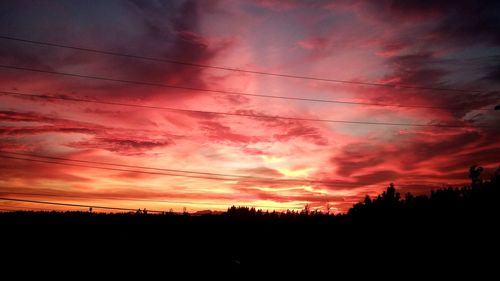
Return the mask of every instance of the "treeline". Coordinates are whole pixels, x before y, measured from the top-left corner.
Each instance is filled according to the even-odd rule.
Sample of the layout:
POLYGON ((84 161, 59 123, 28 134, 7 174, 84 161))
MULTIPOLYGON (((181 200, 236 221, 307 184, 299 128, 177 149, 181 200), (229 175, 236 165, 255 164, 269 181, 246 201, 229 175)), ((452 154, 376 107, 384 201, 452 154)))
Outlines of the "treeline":
MULTIPOLYGON (((471 185, 462 187, 451 187, 433 190, 427 195, 420 195, 416 196, 411 193, 407 193, 402 196, 396 189, 392 183, 379 195, 372 199, 367 195, 363 201, 355 204, 348 210, 347 214, 340 214, 333 217, 340 218, 366 219, 385 218, 408 218, 420 216, 429 217, 435 215, 452 215, 457 216, 464 215, 471 216, 475 214, 487 215, 494 214, 500 210, 500 167, 489 180, 484 180, 480 179, 483 167, 471 166, 469 176, 471 180, 471 185)), ((272 212, 257 210, 253 208, 233 206, 227 210, 226 216, 254 217, 289 218, 294 217, 298 218, 309 217, 331 217, 331 214, 317 210, 311 211, 307 207, 300 211, 289 210, 282 212, 272 212)))
POLYGON ((433 272, 463 272, 469 268, 474 272, 497 272, 497 261, 493 259, 500 251, 500 232, 498 226, 500 219, 500 178, 498 172, 488 180, 480 180, 481 169, 476 167, 471 170, 471 185, 467 187, 451 187, 433 191, 428 195, 399 194, 392 184, 376 198, 366 197, 364 201, 354 205, 347 213, 335 215, 306 209, 300 211, 268 212, 246 207, 232 207, 220 214, 191 215, 187 213, 177 214, 169 212, 164 214, 124 213, 109 214, 85 212, 12 212, 0 213, 0 237, 4 257, 10 257, 3 269, 16 268, 20 265, 31 268, 38 265, 56 271, 64 265, 76 272, 97 271, 126 273, 132 269, 140 269, 141 276, 147 273, 162 274, 176 272, 184 275, 214 272, 219 276, 231 276, 235 281, 254 274, 256 280, 269 272, 281 274, 300 272, 330 274, 342 272, 352 274, 360 271, 386 273, 399 276, 395 269, 410 273, 423 272, 427 278, 433 272))
POLYGON ((430 195, 423 195, 415 196, 410 193, 406 193, 403 198, 392 184, 380 195, 373 199, 368 196, 366 196, 364 201, 356 204, 349 210, 348 214, 355 217, 400 216, 434 215, 443 214, 470 215, 479 213, 486 215, 490 212, 498 212, 500 205, 500 177, 497 172, 490 180, 477 182, 473 182, 471 186, 459 187, 451 187, 431 191, 430 195))

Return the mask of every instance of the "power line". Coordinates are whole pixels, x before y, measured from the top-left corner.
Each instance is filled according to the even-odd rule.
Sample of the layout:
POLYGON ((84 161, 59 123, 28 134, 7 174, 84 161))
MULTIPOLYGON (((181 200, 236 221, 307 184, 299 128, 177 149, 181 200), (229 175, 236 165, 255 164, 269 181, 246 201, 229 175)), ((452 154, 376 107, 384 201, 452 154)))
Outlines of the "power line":
MULTIPOLYGON (((257 95, 260 97, 264 97, 284 99, 295 100, 307 101, 320 102, 353 105, 370 106, 387 107, 410 108, 418 108, 436 110, 456 110, 463 109, 460 107, 440 107, 434 106, 412 105, 389 104, 383 103, 374 103, 364 102, 344 101, 332 100, 316 99, 302 98, 279 96, 265 95, 257 95)), ((38 94, 25 94, 17 92, 4 91, 0 91, 2 93, 8 95, 12 95, 27 96, 45 98, 60 99, 74 101, 78 101, 95 102, 108 104, 113 105, 120 105, 133 106, 154 109, 169 109, 155 106, 133 105, 125 104, 121 103, 107 102, 102 102, 83 99, 79 98, 61 97, 57 97, 38 94)), ((492 111, 492 109, 474 109, 481 111, 492 111)))
POLYGON ((333 102, 333 101, 314 99, 300 98, 280 96, 257 94, 253 94, 241 92, 227 91, 193 87, 189 87, 174 85, 152 82, 139 81, 119 79, 111 78, 107 77, 95 76, 71 73, 37 69, 5 65, 0 65, 1 68, 20 70, 57 75, 81 78, 122 83, 147 86, 152 86, 157 87, 179 89, 184 90, 205 92, 223 94, 230 95, 247 96, 269 98, 292 100, 310 101, 319 102, 333 102))
POLYGON ((138 170, 131 170, 118 168, 102 167, 86 165, 71 163, 67 163, 51 161, 24 158, 1 155, 0 154, 0 158, 4 158, 29 161, 52 164, 56 164, 66 166, 71 166, 91 168, 106 170, 125 172, 141 173, 145 174, 158 175, 162 175, 178 177, 198 178, 202 179, 217 180, 221 180, 230 181, 236 179, 226 178, 221 178, 204 176, 192 175, 184 175, 161 172, 142 171, 138 170))
MULTIPOLYGON (((10 156, 0 155, 0 158, 5 158, 30 161, 44 163, 65 165, 100 169, 121 171, 160 175, 207 179, 228 181, 242 179, 245 181, 256 183, 269 183, 292 184, 318 183, 338 186, 339 187, 350 187, 372 185, 375 183, 361 182, 350 182, 330 181, 306 179, 301 180, 299 179, 284 179, 265 177, 248 176, 229 174, 222 174, 192 171, 169 169, 165 169, 150 167, 126 165, 102 162, 55 157, 51 157, 47 156, 0 151, 1 153, 5 153, 25 156, 59 160, 89 163, 97 165, 107 165, 121 167, 129 167, 148 170, 171 171, 196 174, 194 175, 172 174, 171 173, 153 172, 138 170, 132 170, 85 165, 61 162, 48 161, 36 159, 14 157, 10 156), (233 178, 208 177, 203 175, 216 175, 233 178), (202 176, 195 175, 200 173, 202 176)), ((399 184, 398 186, 404 187, 405 186, 412 186, 420 183, 413 183, 411 184, 399 184)))
POLYGON ((204 172, 184 170, 150 167, 132 165, 118 164, 106 162, 101 162, 85 160, 74 159, 59 157, 48 156, 25 153, 10 152, 4 151, 0 151, 0 153, 4 153, 17 155, 24 156, 42 158, 56 160, 69 161, 92 164, 101 165, 115 166, 129 168, 133 168, 151 170, 171 172, 175 172, 195 174, 227 177, 238 178, 250 179, 265 180, 275 182, 288 182, 309 183, 340 184, 346 184, 346 182, 323 181, 319 180, 305 179, 284 179, 268 177, 264 177, 244 175, 231 174, 223 173, 218 173, 204 172))
POLYGON ((160 83, 139 81, 119 79, 98 76, 94 76, 71 73, 37 69, 5 65, 0 65, 1 68, 11 69, 43 73, 57 75, 67 76, 81 78, 98 80, 130 84, 151 86, 158 87, 180 89, 185 90, 206 92, 211 93, 216 93, 230 95, 246 96, 277 99, 294 100, 314 102, 329 103, 372 106, 392 107, 411 108, 420 108, 429 109, 446 110, 461 109, 459 108, 441 107, 417 105, 403 105, 379 103, 360 102, 318 99, 268 95, 262 94, 255 94, 240 92, 218 90, 203 88, 189 87, 174 85, 160 83))
MULTIPOLYGON (((178 174, 163 172, 157 172, 137 170, 133 170, 120 168, 106 167, 102 167, 90 165, 52 161, 36 159, 16 157, 12 156, 0 155, 0 158, 5 158, 52 164, 81 167, 93 168, 107 170, 126 172, 142 173, 144 174, 161 175, 179 177, 195 178, 213 180, 231 181, 238 180, 255 183, 267 183, 294 184, 319 183, 339 186, 343 185, 348 187, 363 185, 362 183, 337 182, 314 180, 299 180, 283 179, 263 178, 248 176, 242 176, 238 177, 237 175, 219 174, 226 177, 213 177, 209 175, 216 175, 215 173, 189 172, 195 175, 190 175, 178 174)), ((80 160, 73 160, 69 159, 65 161, 76 161, 90 163, 97 165, 111 165, 119 167, 126 167, 126 165, 114 164, 80 160)), ((160 170, 162 169, 156 168, 136 166, 135 167, 141 169, 160 170)), ((40 158, 47 158, 49 157, 36 156, 40 158)), ((177 170, 177 172, 182 172, 182 170, 177 170)), ((170 171, 174 171, 171 168, 170 171)), ((131 167, 135 166, 128 166, 131 167)))
POLYGON ((180 112, 198 113, 229 116, 236 116, 265 119, 276 119, 300 121, 305 121, 348 124, 365 125, 399 126, 424 127, 455 128, 497 128, 494 126, 490 126, 480 125, 470 126, 447 124, 422 124, 402 123, 380 122, 357 121, 322 119, 279 116, 256 114, 221 112, 198 110, 153 106, 125 103, 112 102, 106 101, 101 101, 79 98, 52 96, 5 91, 0 91, 0 94, 14 96, 34 97, 48 99, 53 99, 101 104, 121 106, 133 107, 180 112))
MULTIPOLYGON (((164 200, 143 199, 133 198, 104 197, 100 196, 93 197, 87 196, 68 195, 60 194, 34 193, 17 192, 5 191, 0 191, 0 194, 5 194, 9 195, 11 194, 16 195, 35 196, 56 197, 69 198, 90 199, 105 200, 128 201, 148 202, 155 203, 162 203, 182 205, 200 205, 219 206, 223 206, 227 208, 228 204, 221 203, 199 202, 178 201, 164 200)), ((241 203, 242 202, 233 202, 232 206, 233 205, 242 206, 253 206, 266 208, 273 209, 301 209, 301 207, 282 207, 266 205, 241 203)))
MULTIPOLYGON (((75 204, 68 203, 52 202, 47 201, 29 200, 24 199, 12 198, 0 197, 0 200, 12 201, 19 202, 36 203, 41 204, 56 205, 61 206, 82 207, 87 208, 106 209, 110 210, 131 211, 137 211, 137 209, 125 208, 114 207, 104 206, 89 205, 75 204)), ((146 210, 149 212, 164 213, 164 211, 152 210, 146 210)))
POLYGON ((367 82, 347 80, 336 79, 307 76, 269 72, 244 69, 203 64, 193 63, 177 60, 151 57, 139 55, 122 53, 83 47, 72 46, 68 45, 42 41, 38 41, 19 38, 8 36, 0 36, 1 39, 9 40, 40 45, 69 49, 115 56, 138 59, 159 62, 175 64, 194 67, 207 68, 237 72, 288 78, 338 83, 358 85, 374 86, 392 88, 416 89, 423 90, 430 90, 454 92, 473 93, 480 93, 483 91, 475 90, 471 90, 437 87, 425 87, 391 83, 383 83, 367 82))

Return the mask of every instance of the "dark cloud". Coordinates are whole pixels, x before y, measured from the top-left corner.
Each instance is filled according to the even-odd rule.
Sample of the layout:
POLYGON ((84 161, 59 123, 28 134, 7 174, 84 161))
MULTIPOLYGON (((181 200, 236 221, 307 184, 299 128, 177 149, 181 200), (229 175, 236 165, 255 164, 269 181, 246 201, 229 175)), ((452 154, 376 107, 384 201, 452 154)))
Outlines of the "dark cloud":
POLYGON ((89 148, 107 150, 113 152, 123 155, 129 155, 127 156, 137 155, 141 155, 153 149, 173 145, 173 141, 169 139, 154 140, 142 137, 143 138, 130 136, 126 138, 110 137, 97 137, 90 140, 74 142, 67 145, 76 148, 91 149, 89 148))
MULTIPOLYGON (((483 78, 485 80, 487 80, 497 84, 500 84, 500 62, 499 64, 489 67, 487 72, 483 78)), ((500 95, 497 94, 497 96, 500 96, 500 95)))
POLYGON ((406 155, 409 162, 413 161, 418 162, 431 159, 435 157, 439 157, 443 155, 450 155, 461 152, 466 151, 466 148, 471 145, 474 146, 478 144, 482 139, 482 134, 478 132, 465 132, 449 136, 438 140, 429 139, 413 141, 405 148, 412 153, 413 157, 410 155, 406 155))
POLYGON ((391 0, 389 1, 381 0, 366 2, 370 6, 369 13, 377 17, 388 24, 395 24, 399 22, 421 22, 426 21, 430 27, 424 32, 426 36, 422 37, 427 39, 429 43, 440 43, 453 46, 462 46, 482 44, 500 45, 500 36, 497 30, 500 29, 500 4, 496 1, 474 1, 466 0, 452 1, 440 0, 436 1, 406 0, 391 0))
POLYGON ((13 139, 3 138, 1 142, 0 143, 0 150, 14 152, 28 152, 33 150, 33 146, 31 145, 25 144, 21 144, 17 143, 17 141, 13 139))
POLYGON ((247 1, 250 3, 257 6, 268 9, 276 11, 285 11, 291 9, 292 9, 306 5, 307 3, 297 0, 284 0, 286 1, 278 0, 258 0, 256 1, 247 1))
POLYGON ((57 122, 57 118, 54 118, 43 115, 38 113, 32 112, 27 112, 23 113, 12 111, 0 111, 0 120, 4 121, 25 122, 35 122, 48 123, 57 122))
POLYGON ((372 8, 376 11, 376 15, 387 19, 408 21, 412 21, 426 19, 443 16, 449 9, 449 5, 444 2, 448 1, 429 1, 405 0, 401 1, 391 0, 386 1, 384 0, 378 1, 371 1, 372 8))
POLYGON ((498 159, 499 148, 490 144, 498 139, 498 135, 494 137, 478 132, 462 132, 435 139, 431 137, 414 137, 405 141, 401 140, 391 144, 382 144, 356 143, 347 145, 331 159, 331 165, 335 168, 338 175, 354 178, 363 185, 372 184, 403 178, 407 180, 428 181, 467 180, 467 175, 462 172, 472 165, 477 164, 486 166, 491 165, 495 166, 500 163, 498 159), (397 171, 390 167, 398 167, 397 171))
POLYGON ((71 120, 48 116, 37 113, 29 112, 24 113, 11 111, 0 111, 0 121, 19 122, 28 122, 37 123, 37 126, 0 126, 0 135, 29 135, 45 133, 66 133, 97 134, 104 132, 105 127, 90 123, 71 120))
MULTIPOLYGON (((301 138, 306 141, 321 146, 325 146, 329 143, 328 139, 324 136, 319 128, 308 124, 307 122, 296 120, 289 120, 276 118, 270 117, 271 118, 251 117, 245 117, 260 123, 269 130, 276 133, 272 134, 272 139, 282 142, 286 142, 291 141, 297 138, 301 138)), ((241 109, 235 111, 235 113, 245 115, 256 115, 265 116, 268 114, 254 110, 245 110, 241 109)))
MULTIPOLYGON (((482 94, 424 90, 417 91, 405 90, 405 99, 409 98, 418 97, 423 104, 430 103, 437 106, 454 108, 448 112, 456 117, 461 118, 469 111, 493 104, 499 96, 492 93, 496 90, 483 81, 495 81, 498 73, 496 64, 492 66, 488 63, 482 62, 478 65, 472 61, 463 61, 455 57, 462 57, 461 53, 469 53, 480 58, 491 54, 491 47, 497 47, 500 43, 500 34, 496 31, 500 29, 500 5, 498 1, 423 1, 405 0, 403 1, 373 1, 358 3, 356 12, 362 17, 373 19, 377 22, 380 29, 394 29, 390 26, 397 26, 394 32, 388 32, 386 38, 380 40, 380 55, 387 57, 386 62, 393 73, 385 77, 389 82, 428 87, 451 88, 477 90, 485 90, 482 94)), ((382 94, 382 99, 391 100, 390 95, 382 94)))
POLYGON ((445 173, 450 171, 454 171, 467 168, 473 165, 477 165, 497 167, 500 165, 500 161, 497 156, 500 155, 500 147, 487 147, 485 144, 484 147, 479 147, 478 149, 457 155, 451 157, 450 161, 441 167, 437 168, 442 172, 445 173))
POLYGON ((361 183, 368 183, 375 184, 385 182, 389 183, 401 177, 401 175, 395 171, 389 170, 380 170, 378 171, 374 171, 369 173, 353 176, 353 178, 354 178, 361 183))
POLYGON ((383 147, 364 143, 353 143, 355 144, 350 144, 343 148, 342 153, 339 153, 338 155, 331 159, 332 164, 337 168, 337 172, 339 175, 347 177, 359 173, 368 168, 372 168, 384 163, 386 158, 390 155, 383 147))
POLYGON ((422 53, 407 55, 395 56, 388 59, 388 64, 395 70, 396 78, 398 79, 398 83, 409 85, 418 85, 422 87, 433 85, 434 86, 439 85, 448 72, 443 69, 433 68, 432 69, 431 64, 435 63, 437 59, 434 58, 432 53, 426 52, 428 53, 422 53))
POLYGON ((313 143, 317 145, 324 146, 328 145, 328 139, 323 136, 318 128, 306 125, 299 122, 295 123, 287 128, 285 126, 285 132, 276 134, 274 136, 275 139, 281 142, 286 142, 292 140, 296 138, 301 138, 309 142, 313 143))
POLYGON ((62 133, 66 134, 71 133, 85 134, 90 135, 91 139, 64 144, 70 147, 85 149, 101 149, 110 151, 125 155, 140 155, 156 148, 168 146, 174 144, 173 137, 165 132, 157 132, 154 134, 145 130, 140 134, 142 130, 132 130, 120 129, 84 122, 70 120, 61 118, 51 117, 36 113, 24 113, 8 111, 0 111, 0 121, 19 122, 31 122, 43 124, 36 126, 0 126, 0 136, 4 137, 13 136, 27 136, 46 133, 62 133))
POLYGON ((233 132, 232 128, 215 121, 200 121, 199 123, 200 129, 206 133, 207 138, 211 140, 216 142, 227 143, 240 143, 247 144, 259 142, 262 138, 256 136, 252 136, 233 132))
POLYGON ((446 40, 455 44, 462 45, 471 45, 484 43, 498 46, 500 43, 500 35, 498 31, 500 28, 500 5, 498 1, 468 1, 464 0, 451 2, 442 0, 440 6, 447 6, 447 14, 432 33, 438 41, 446 40))
MULTIPOLYGON (((226 48, 229 41, 220 41, 201 35, 200 16, 210 11, 211 7, 217 5, 216 0, 207 5, 197 1, 176 1, 158 2, 154 1, 112 2, 101 2, 96 5, 88 5, 83 1, 75 1, 68 5, 60 5, 56 2, 35 3, 21 1, 0 6, 6 15, 0 19, 0 33, 22 38, 66 44, 159 58, 182 60, 197 64, 206 64, 222 50, 226 48), (24 9, 26 5, 34 5, 33 9, 40 8, 34 17, 30 17, 32 9, 24 9), (61 17, 45 17, 61 9, 61 17)), ((204 69, 172 64, 130 59, 91 53, 46 47, 3 40, 0 46, 0 63, 11 65, 110 77, 122 79, 197 87, 204 87, 203 75, 204 69)), ((103 96, 139 96, 145 97, 160 94, 180 98, 187 96, 196 96, 199 92, 171 90, 167 88, 149 87, 132 87, 126 84, 43 75, 31 75, 34 73, 15 71, 16 77, 4 77, 10 86, 28 85, 36 81, 52 81, 64 89, 103 96)))
POLYGON ((41 134, 46 133, 68 133, 91 134, 95 134, 98 132, 92 129, 86 128, 69 127, 47 126, 28 127, 24 126, 22 127, 6 126, 0 126, 0 135, 14 136, 25 135, 41 134))
MULTIPOLYGON (((392 70, 392 74, 386 76, 385 80, 391 83, 422 87, 429 89, 402 89, 397 91, 384 89, 376 91, 377 95, 376 99, 380 102, 389 102, 399 104, 414 104, 419 105, 441 107, 446 108, 440 112, 446 111, 460 120, 469 112, 495 103, 498 98, 498 94, 490 90, 479 93, 473 92, 443 91, 434 88, 469 89, 474 92, 483 87, 478 81, 469 81, 467 84, 462 81, 455 81, 451 77, 454 73, 452 68, 436 67, 445 61, 445 60, 438 57, 431 52, 424 52, 408 55, 398 55, 387 58, 386 63, 392 70)), ((494 73, 490 73, 487 79, 491 79, 494 73)))

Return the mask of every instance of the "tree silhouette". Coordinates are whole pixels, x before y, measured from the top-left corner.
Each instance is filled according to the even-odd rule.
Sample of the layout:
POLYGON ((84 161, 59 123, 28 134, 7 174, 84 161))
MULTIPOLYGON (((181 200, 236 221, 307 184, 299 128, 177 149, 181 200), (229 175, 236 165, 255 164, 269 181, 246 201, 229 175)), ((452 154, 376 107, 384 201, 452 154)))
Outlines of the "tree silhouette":
POLYGON ((310 213, 310 204, 308 203, 306 204, 305 205, 303 211, 303 213, 307 215, 308 214, 310 213))
POLYGON ((470 167, 469 172, 469 177, 471 180, 473 186, 481 183, 481 179, 480 178, 481 174, 483 171, 483 167, 476 165, 474 165, 470 167))

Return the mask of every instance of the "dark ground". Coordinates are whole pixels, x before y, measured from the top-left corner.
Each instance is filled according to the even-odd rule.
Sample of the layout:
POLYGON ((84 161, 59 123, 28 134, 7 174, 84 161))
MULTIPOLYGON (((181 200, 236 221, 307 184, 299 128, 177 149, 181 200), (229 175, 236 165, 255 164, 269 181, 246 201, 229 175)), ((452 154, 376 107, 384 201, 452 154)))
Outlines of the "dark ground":
POLYGON ((0 222, 2 249, 2 270, 3 274, 50 276, 70 272, 70 279, 84 276, 92 278, 105 275, 116 278, 139 275, 145 278, 150 275, 176 280, 194 276, 214 277, 236 279, 264 279, 268 276, 296 277, 303 273, 311 279, 319 274, 330 279, 341 276, 359 277, 385 275, 407 279, 418 276, 426 279, 460 277, 479 278, 488 275, 492 279, 499 275, 500 233, 498 229, 500 214, 498 179, 466 188, 438 190, 427 196, 401 198, 391 187, 377 198, 355 205, 348 214, 335 216, 316 213, 263 213, 247 208, 232 208, 223 214, 195 216, 178 214, 153 215, 135 214, 106 214, 75 212, 20 212, 0 213, 0 222))

